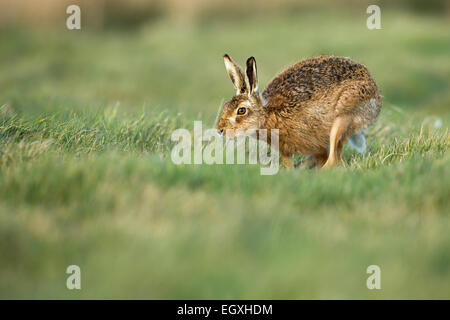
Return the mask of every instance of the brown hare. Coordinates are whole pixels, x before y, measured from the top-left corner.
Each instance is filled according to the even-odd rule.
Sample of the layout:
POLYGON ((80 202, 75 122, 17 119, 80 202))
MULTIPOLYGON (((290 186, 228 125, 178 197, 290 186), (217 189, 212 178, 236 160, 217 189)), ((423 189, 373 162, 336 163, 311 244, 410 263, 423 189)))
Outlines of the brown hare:
POLYGON ((350 138, 350 145, 355 147, 360 153, 365 149, 365 138, 362 130, 376 121, 381 107, 381 96, 377 86, 366 67, 348 58, 332 56, 320 56, 303 60, 289 67, 274 77, 262 92, 258 91, 257 71, 255 57, 250 57, 247 61, 246 73, 226 54, 224 58, 226 69, 236 90, 236 95, 224 104, 222 112, 216 127, 220 133, 232 138, 237 130, 262 129, 279 129, 279 150, 283 164, 287 167, 292 167, 291 157, 295 154, 309 155, 310 167, 317 165, 326 168, 339 164, 341 160, 341 152, 346 141, 350 138))

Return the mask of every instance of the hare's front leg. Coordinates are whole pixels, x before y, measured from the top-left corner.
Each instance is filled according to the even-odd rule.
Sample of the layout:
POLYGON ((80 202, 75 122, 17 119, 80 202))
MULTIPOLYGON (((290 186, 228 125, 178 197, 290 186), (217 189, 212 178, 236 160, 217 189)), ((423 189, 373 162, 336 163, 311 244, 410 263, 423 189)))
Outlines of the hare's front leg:
POLYGON ((292 156, 285 155, 281 155, 281 159, 283 164, 285 167, 286 168, 291 168, 292 166, 292 156))
POLYGON ((328 168, 337 165, 341 162, 341 154, 346 137, 348 137, 348 130, 350 126, 352 119, 348 116, 339 116, 334 122, 331 129, 330 136, 329 154, 326 162, 323 166, 323 168, 328 168))
POLYGON ((293 166, 296 167, 300 167, 310 169, 312 169, 316 167, 322 167, 326 162, 328 157, 328 153, 326 149, 325 149, 323 153, 319 153, 314 155, 309 156, 305 159, 298 162, 293 166))

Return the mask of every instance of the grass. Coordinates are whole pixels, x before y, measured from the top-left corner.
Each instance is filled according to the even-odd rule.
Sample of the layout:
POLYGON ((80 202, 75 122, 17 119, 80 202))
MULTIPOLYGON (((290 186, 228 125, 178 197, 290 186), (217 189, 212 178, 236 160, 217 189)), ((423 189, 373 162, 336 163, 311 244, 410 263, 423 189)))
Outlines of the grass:
POLYGON ((61 30, 0 30, 0 71, 0 215, 0 298, 401 298, 448 298, 450 275, 449 159, 450 79, 448 20, 396 12, 383 13, 383 30, 367 31, 364 17, 338 12, 261 17, 238 21, 207 21, 186 25, 168 21, 128 32, 72 32, 61 30), (385 101, 379 121, 368 133, 369 150, 362 156, 348 148, 344 150, 345 167, 330 170, 281 170, 276 176, 261 176, 257 165, 174 165, 170 159, 170 132, 179 127, 191 128, 196 118, 212 124, 221 101, 233 92, 220 58, 225 51, 240 61, 251 55, 256 55, 262 85, 276 72, 302 57, 325 53, 351 56, 367 65, 382 89, 385 101), (67 291, 65 270, 70 263, 82 267, 82 291, 67 291), (382 290, 366 289, 366 267, 374 263, 382 267, 382 290))

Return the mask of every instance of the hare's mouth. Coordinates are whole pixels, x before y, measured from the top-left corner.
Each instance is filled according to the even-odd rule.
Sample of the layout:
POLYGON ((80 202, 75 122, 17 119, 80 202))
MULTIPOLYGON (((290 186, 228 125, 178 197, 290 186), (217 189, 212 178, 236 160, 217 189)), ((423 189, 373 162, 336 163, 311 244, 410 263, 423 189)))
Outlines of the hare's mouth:
POLYGON ((219 130, 219 134, 225 138, 230 139, 232 139, 242 137, 257 137, 257 129, 244 129, 246 130, 240 129, 227 129, 223 130, 219 130))
POLYGON ((224 130, 223 136, 227 139, 233 139, 237 137, 239 135, 235 132, 237 131, 233 129, 228 129, 224 130))

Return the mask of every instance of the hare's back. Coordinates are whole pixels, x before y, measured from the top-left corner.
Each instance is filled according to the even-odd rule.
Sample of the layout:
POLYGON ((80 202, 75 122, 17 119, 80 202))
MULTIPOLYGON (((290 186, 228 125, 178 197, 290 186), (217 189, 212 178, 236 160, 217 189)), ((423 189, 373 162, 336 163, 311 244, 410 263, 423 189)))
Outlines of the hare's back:
POLYGON ((323 99, 325 95, 328 96, 347 83, 353 83, 364 82, 376 90, 376 86, 369 72, 365 66, 348 58, 332 56, 320 56, 303 60, 289 67, 273 78, 262 93, 265 100, 282 100, 284 106, 296 106, 304 102, 311 100, 323 99))

